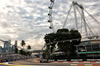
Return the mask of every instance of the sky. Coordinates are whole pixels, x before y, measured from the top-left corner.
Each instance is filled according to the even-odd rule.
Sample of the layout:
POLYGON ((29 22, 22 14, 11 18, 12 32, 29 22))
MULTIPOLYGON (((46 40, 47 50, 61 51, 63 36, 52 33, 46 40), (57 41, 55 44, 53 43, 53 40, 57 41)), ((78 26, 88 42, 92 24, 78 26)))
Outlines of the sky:
MULTIPOLYGON (((48 16, 49 11, 48 7, 50 6, 50 0, 0 0, 0 39, 2 39, 6 41, 7 40, 11 40, 13 45, 15 40, 19 41, 18 42, 18 46, 20 46, 21 40, 25 40, 26 44, 26 46, 31 44, 32 50, 37 50, 42 48, 45 43, 44 39, 44 35, 49 33, 53 32, 53 31, 49 29, 50 24, 48 22, 49 17, 48 16)), ((55 0, 55 2, 53 10, 53 22, 55 30, 62 28, 63 25, 69 9, 71 4, 73 0, 59 0, 55 0)), ((100 22, 100 0, 75 0, 73 1, 77 1, 80 5, 81 3, 87 11, 91 14, 100 22)), ((99 27, 100 25, 99 25, 91 18, 85 13, 86 17, 88 17, 88 22, 89 22, 88 24, 92 26, 91 28, 96 31, 95 32, 99 33, 99 27)), ((70 15, 69 18, 68 22, 65 27, 66 28, 70 29, 75 27, 74 19, 73 10, 72 10, 70 15)), ((0 42, 0 45, 3 46, 3 44, 4 43, 0 42)), ((79 19, 81 18, 79 17, 78 17, 79 19)), ((79 28, 81 27, 79 26, 78 26, 79 28)), ((78 13, 77 15, 79 15, 78 13)), ((79 23, 80 25, 80 22, 79 23)))

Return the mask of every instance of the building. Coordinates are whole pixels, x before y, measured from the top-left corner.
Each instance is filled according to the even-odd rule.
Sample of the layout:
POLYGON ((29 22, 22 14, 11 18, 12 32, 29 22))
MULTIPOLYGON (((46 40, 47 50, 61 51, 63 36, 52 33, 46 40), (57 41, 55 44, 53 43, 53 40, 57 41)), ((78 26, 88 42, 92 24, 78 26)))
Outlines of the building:
POLYGON ((10 49, 11 44, 11 40, 7 41, 5 41, 4 44, 4 50, 6 50, 6 52, 10 52, 11 47, 10 49))
POLYGON ((15 47, 17 47, 17 41, 15 41, 15 47))
POLYGON ((4 47, 3 49, 0 45, 0 53, 5 53, 14 52, 15 48, 16 46, 17 48, 17 41, 15 41, 15 44, 11 46, 11 40, 7 41, 4 42, 4 47))
POLYGON ((2 47, 0 45, 0 53, 2 53, 2 47))
POLYGON ((81 44, 77 45, 75 45, 76 47, 77 56, 81 57, 79 56, 81 56, 94 57, 92 58, 96 57, 100 57, 100 40, 88 40, 86 41, 82 41, 81 44))
POLYGON ((12 47, 12 52, 14 52, 14 51, 17 46, 17 41, 15 41, 15 43, 12 47))
POLYGON ((12 52, 14 52, 15 48, 14 44, 12 47, 12 52))

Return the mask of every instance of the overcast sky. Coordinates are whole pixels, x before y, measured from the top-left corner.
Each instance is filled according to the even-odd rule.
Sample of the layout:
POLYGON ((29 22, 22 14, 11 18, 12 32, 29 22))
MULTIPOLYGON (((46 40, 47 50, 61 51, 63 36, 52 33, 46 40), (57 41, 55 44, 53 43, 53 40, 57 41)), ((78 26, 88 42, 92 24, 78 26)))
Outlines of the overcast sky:
MULTIPOLYGON (((32 50, 34 50, 41 49, 43 46, 45 42, 44 41, 44 35, 53 31, 49 29, 50 24, 46 21, 48 21, 48 15, 47 15, 49 11, 48 6, 49 8, 50 2, 49 0, 0 0, 0 39, 7 40, 12 40, 12 44, 14 44, 15 39, 16 40, 18 41, 18 45, 20 46, 20 42, 21 40, 25 40, 26 44, 27 45, 25 46, 30 45, 32 46, 32 50)), ((56 30, 60 28, 62 28, 63 25, 68 11, 73 0, 56 0, 54 5, 53 14, 53 22, 55 30, 56 30)), ((78 3, 83 5, 86 10, 91 14, 99 21, 100 21, 100 0, 76 0, 74 1, 78 1, 78 3)), ((66 25, 66 28, 70 28, 68 29, 74 28, 75 25, 74 20, 73 9, 69 18, 70 23, 69 21, 66 25)), ((90 18, 88 18, 89 24, 91 23, 92 27, 92 29, 94 29, 97 33, 99 29, 99 27, 100 25, 96 24, 97 23, 90 18)), ((3 45, 2 41, 1 43, 0 41, 1 45, 3 45)), ((87 13, 86 16, 87 17, 88 17, 87 13)), ((78 18, 80 18, 79 16, 78 18)))

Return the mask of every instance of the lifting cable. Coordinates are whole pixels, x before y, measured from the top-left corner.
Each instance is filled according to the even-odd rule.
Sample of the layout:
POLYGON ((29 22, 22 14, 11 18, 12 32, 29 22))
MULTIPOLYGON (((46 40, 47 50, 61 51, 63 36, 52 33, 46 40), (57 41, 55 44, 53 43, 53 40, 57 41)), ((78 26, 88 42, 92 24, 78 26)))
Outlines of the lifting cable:
MULTIPOLYGON (((78 8, 76 6, 76 8, 81 16, 83 19, 83 17, 78 8)), ((86 22, 86 24, 92 34, 94 35, 92 31, 88 25, 86 22)))
MULTIPOLYGON (((86 12, 86 9, 83 10, 91 17, 100 25, 100 22, 93 17, 87 10, 86 12)), ((92 31, 96 32, 95 30, 92 31)), ((97 33, 95 34, 99 35, 97 33)), ((87 17, 86 19, 88 20, 87 17)))
MULTIPOLYGON (((90 27, 92 26, 89 24, 89 25, 88 24, 87 25, 90 30, 90 31, 94 37, 94 34, 93 31, 97 34, 96 31, 92 29, 91 31, 91 28, 90 27), (89 26, 90 25, 90 27, 89 26), (93 30, 93 31, 92 30, 93 30)), ((87 21, 88 23, 89 20, 86 18, 87 21)))
POLYGON ((89 15, 100 25, 100 22, 89 13, 89 12, 84 9, 85 12, 89 15))
POLYGON ((66 18, 64 23, 63 28, 64 28, 66 23, 68 20, 69 15, 72 8, 72 3, 71 5, 66 18))

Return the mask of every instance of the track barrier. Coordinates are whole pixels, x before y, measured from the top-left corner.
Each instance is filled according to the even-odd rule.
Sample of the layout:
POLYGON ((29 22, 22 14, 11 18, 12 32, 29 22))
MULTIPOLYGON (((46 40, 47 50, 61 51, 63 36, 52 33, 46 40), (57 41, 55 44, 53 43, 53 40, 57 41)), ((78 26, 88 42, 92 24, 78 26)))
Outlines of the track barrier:
POLYGON ((94 61, 80 61, 76 62, 70 61, 65 62, 61 61, 51 61, 51 63, 100 63, 100 62, 94 61))

